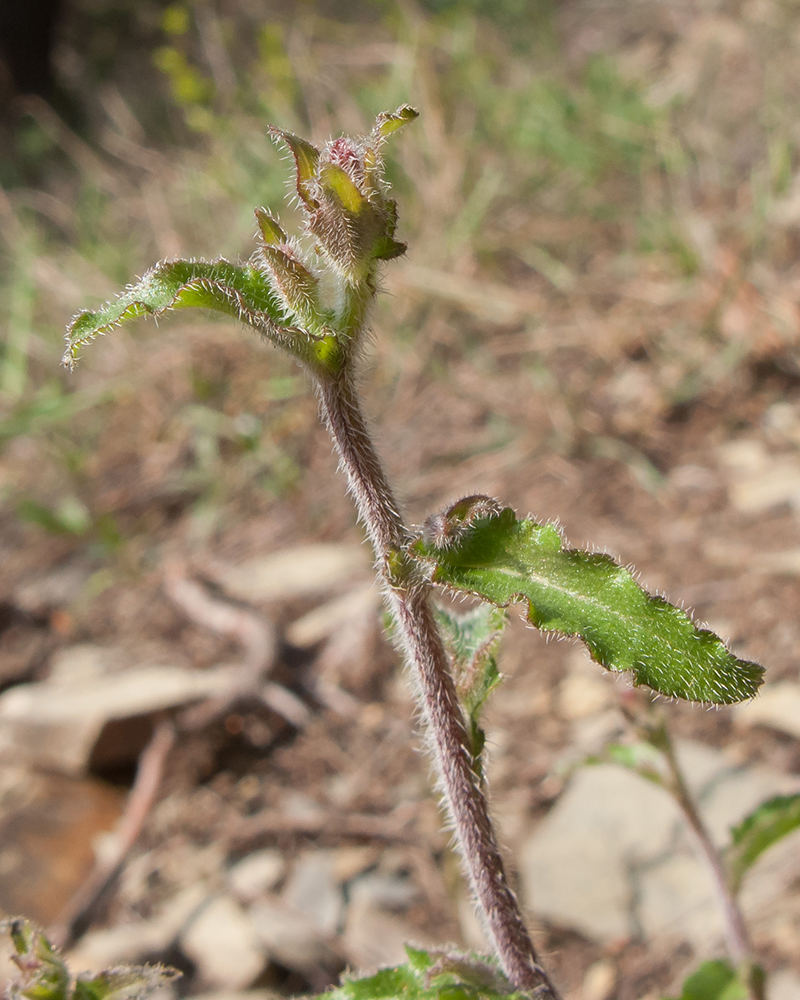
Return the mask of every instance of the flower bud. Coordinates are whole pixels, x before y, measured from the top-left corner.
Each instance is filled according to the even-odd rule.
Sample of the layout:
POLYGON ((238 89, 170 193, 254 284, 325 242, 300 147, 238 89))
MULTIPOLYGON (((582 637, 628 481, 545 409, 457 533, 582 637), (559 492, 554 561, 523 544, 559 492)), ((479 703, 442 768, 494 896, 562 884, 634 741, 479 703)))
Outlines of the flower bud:
POLYGON ((306 231, 315 238, 320 251, 330 265, 351 285, 358 285, 371 279, 377 261, 391 259, 404 253, 406 245, 394 239, 397 222, 396 203, 386 196, 381 174, 382 168, 381 147, 388 136, 416 117, 418 112, 403 106, 396 113, 379 115, 370 136, 359 140, 344 137, 333 140, 320 150, 292 134, 273 129, 271 134, 285 143, 293 155, 296 171, 296 190, 306 213, 306 231))
POLYGON ((259 248, 256 257, 273 290, 289 315, 311 332, 315 332, 324 324, 318 300, 318 279, 304 264, 297 249, 288 238, 276 220, 265 209, 256 209, 255 213, 259 228, 259 248))

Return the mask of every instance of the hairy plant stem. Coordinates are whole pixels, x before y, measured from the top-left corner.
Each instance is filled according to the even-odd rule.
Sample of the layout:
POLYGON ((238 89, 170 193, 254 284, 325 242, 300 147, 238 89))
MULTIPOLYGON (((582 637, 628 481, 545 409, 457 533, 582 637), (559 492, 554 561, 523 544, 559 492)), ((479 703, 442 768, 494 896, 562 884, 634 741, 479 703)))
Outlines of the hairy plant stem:
POLYGON ((386 597, 409 664, 415 676, 428 738, 433 752, 442 792, 477 905, 504 971, 515 988, 559 1000, 559 994, 541 966, 515 896, 508 885, 501 856, 483 792, 473 766, 468 737, 450 671, 447 655, 429 604, 430 586, 404 553, 410 537, 370 437, 349 367, 335 377, 320 380, 319 391, 323 416, 334 441, 358 511, 372 543, 386 597))
POLYGON ((746 924, 740 907, 732 889, 720 855, 697 808, 695 801, 687 785, 677 758, 673 742, 664 723, 658 744, 668 764, 670 776, 670 790, 685 818, 701 854, 711 875, 723 915, 727 950, 734 963, 743 973, 748 990, 749 1000, 764 1000, 763 977, 759 969, 754 966, 752 955, 752 946, 746 924))

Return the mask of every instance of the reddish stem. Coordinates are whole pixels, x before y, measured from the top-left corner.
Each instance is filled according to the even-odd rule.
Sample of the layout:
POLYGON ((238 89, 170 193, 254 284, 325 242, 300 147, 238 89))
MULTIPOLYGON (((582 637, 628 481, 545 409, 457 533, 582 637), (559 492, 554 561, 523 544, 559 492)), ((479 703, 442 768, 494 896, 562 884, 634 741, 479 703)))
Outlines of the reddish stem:
POLYGON ((429 605, 430 586, 409 562, 405 549, 410 536, 374 448, 348 371, 340 376, 323 381, 319 388, 323 416, 331 433, 359 513, 373 545, 386 598, 395 620, 397 631, 417 683, 419 699, 442 790, 465 868, 483 921, 507 977, 518 990, 537 990, 554 1000, 560 996, 539 961, 517 900, 508 884, 501 855, 484 796, 472 765, 468 738, 449 667, 448 658, 429 605))

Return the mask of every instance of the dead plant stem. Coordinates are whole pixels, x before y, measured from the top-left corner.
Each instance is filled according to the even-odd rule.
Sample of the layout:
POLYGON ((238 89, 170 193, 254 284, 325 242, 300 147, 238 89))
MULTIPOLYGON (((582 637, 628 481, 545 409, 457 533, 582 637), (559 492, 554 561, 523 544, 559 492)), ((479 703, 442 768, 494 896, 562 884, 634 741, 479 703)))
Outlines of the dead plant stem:
POLYGON ((517 900, 508 884, 484 793, 477 783, 466 732, 445 650, 429 604, 430 587, 404 553, 410 536, 373 445, 357 397, 351 372, 346 369, 340 376, 322 380, 319 389, 323 416, 332 436, 358 510, 374 548, 378 570, 405 654, 416 680, 421 708, 443 795, 466 870, 482 919, 507 977, 517 989, 531 991, 559 1000, 559 995, 539 961, 517 900))

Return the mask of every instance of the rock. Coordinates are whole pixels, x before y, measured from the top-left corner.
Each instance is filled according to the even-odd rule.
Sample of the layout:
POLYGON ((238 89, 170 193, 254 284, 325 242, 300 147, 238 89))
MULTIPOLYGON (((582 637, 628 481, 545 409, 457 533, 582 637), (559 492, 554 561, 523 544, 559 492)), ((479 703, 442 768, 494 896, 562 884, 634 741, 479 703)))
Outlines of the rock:
POLYGON ((704 953, 711 950, 724 935, 724 922, 709 871, 696 855, 684 849, 678 854, 661 859, 649 870, 643 870, 631 880, 639 885, 638 901, 630 909, 635 921, 637 917, 644 939, 670 938, 690 941, 697 953, 704 953))
MULTIPOLYGON (((647 939, 667 936, 690 941, 699 951, 711 946, 720 935, 721 924, 712 884, 704 864, 697 856, 678 808, 667 793, 628 771, 610 764, 578 770, 559 801, 524 845, 521 855, 525 903, 538 915, 604 943, 643 935, 647 939)), ((679 755, 686 778, 698 798, 712 836, 721 845, 726 842, 729 828, 766 798, 800 788, 799 779, 765 768, 743 768, 731 764, 721 752, 696 744, 679 744, 679 755)), ((749 876, 751 893, 757 893, 758 871, 749 876)))
POLYGON ((797 954, 800 943, 800 894, 796 891, 800 880, 800 831, 795 831, 765 852, 745 876, 740 895, 740 903, 754 935, 769 937, 778 949, 789 955, 797 954), (793 893, 790 899, 786 891, 793 893))
POLYGON ((247 904, 254 902, 275 888, 285 873, 285 861, 281 852, 275 849, 264 849, 253 852, 240 860, 227 873, 228 886, 235 897, 241 902, 247 904))
POLYGON ((52 656, 47 684, 63 686, 80 684, 108 674, 119 672, 121 661, 120 651, 112 647, 86 643, 79 643, 62 648, 52 656))
POLYGON ((640 863, 666 849, 679 820, 679 809, 664 793, 635 775, 610 764, 578 770, 562 797, 522 848, 520 861, 525 905, 542 918, 575 929, 594 941, 611 942, 632 936, 636 930, 632 920, 633 890, 628 874, 629 865, 640 863))
POLYGON ((585 973, 581 989, 581 1000, 607 1000, 614 991, 616 980, 616 969, 613 962, 608 959, 602 959, 593 963, 585 973))
POLYGON ((771 455, 761 442, 755 439, 742 439, 722 445, 719 450, 720 461, 730 469, 729 497, 732 505, 742 513, 757 514, 786 503, 797 509, 800 505, 800 465, 795 455, 771 455))
POLYGON ((328 943, 322 940, 318 930, 307 916, 286 906, 283 902, 272 897, 258 902, 250 908, 250 918, 257 937, 271 959, 287 968, 302 971, 321 966, 332 968, 339 966, 338 956, 328 943))
POLYGON ((418 890, 408 879, 374 874, 357 879, 351 886, 350 899, 343 939, 345 953, 350 964, 361 970, 402 963, 406 960, 404 945, 420 936, 398 913, 406 910, 418 897, 418 890))
POLYGON ((770 1000, 800 1000, 800 977, 793 969, 785 968, 768 976, 768 993, 770 1000))
POLYGON ((14 590, 13 601, 16 606, 30 614, 45 615, 55 608, 69 605, 78 598, 92 573, 92 565, 78 560, 72 560, 59 566, 45 575, 31 580, 14 590))
POLYGON ((125 963, 138 963, 148 958, 164 954, 177 938, 182 928, 208 897, 209 891, 205 884, 198 883, 188 887, 167 902, 159 912, 150 919, 87 932, 67 955, 71 968, 96 972, 125 963))
POLYGON ((570 744, 564 758, 570 762, 576 762, 588 756, 600 754, 608 743, 619 739, 626 730, 628 725, 621 711, 617 708, 610 708, 596 714, 577 719, 572 722, 570 744))
POLYGON ((323 937, 333 936, 338 930, 344 907, 344 896, 335 875, 336 851, 317 850, 303 854, 298 858, 293 872, 282 894, 282 900, 290 907, 306 916, 323 937))
POLYGON ((363 546, 342 544, 317 544, 299 546, 242 562, 234 566, 216 566, 212 570, 216 579, 232 596, 253 603, 275 600, 283 601, 303 596, 326 594, 345 583, 371 572, 368 550, 363 546))
POLYGON ((613 682, 596 663, 592 663, 581 650, 574 650, 569 658, 570 670, 558 686, 557 709, 562 718, 572 721, 599 713, 609 706, 615 699, 613 682))
POLYGON ((370 905, 388 911, 403 912, 419 901, 420 894, 418 889, 410 879, 404 876, 380 874, 376 873, 363 876, 353 883, 350 894, 352 899, 358 898, 369 902, 370 905))
POLYGON ((347 883, 367 869, 375 865, 380 857, 380 850, 371 845, 340 847, 335 852, 333 869, 336 880, 341 884, 347 883))
POLYGON ((741 726, 764 725, 800 739, 800 683, 788 682, 763 685, 756 698, 733 709, 736 722, 741 726))
POLYGON ((99 671, 100 652, 89 654, 84 646, 81 655, 58 667, 55 678, 41 683, 19 685, 0 694, 0 758, 77 776, 86 772, 94 748, 105 726, 115 720, 130 719, 223 693, 229 689, 236 673, 236 667, 224 667, 203 671, 167 666, 145 666, 105 675, 99 671))
POLYGON ((286 639, 292 645, 299 648, 309 648, 328 638, 340 629, 343 623, 354 617, 360 618, 368 614, 376 614, 381 605, 381 593, 373 583, 323 604, 290 624, 286 630, 286 639))
POLYGON ((124 805, 124 792, 96 779, 73 779, 57 774, 36 773, 20 767, 6 766, 0 768, 0 826, 3 832, 0 856, 0 915, 23 914, 45 926, 57 920, 62 910, 90 872, 95 859, 91 843, 97 836, 110 830, 118 820, 124 805))
POLYGON ((251 985, 265 968, 267 960, 259 939, 247 914, 233 898, 227 895, 212 897, 199 911, 180 934, 180 945, 184 953, 195 963, 201 980, 209 986, 240 991, 251 985))

